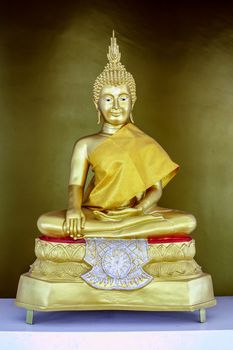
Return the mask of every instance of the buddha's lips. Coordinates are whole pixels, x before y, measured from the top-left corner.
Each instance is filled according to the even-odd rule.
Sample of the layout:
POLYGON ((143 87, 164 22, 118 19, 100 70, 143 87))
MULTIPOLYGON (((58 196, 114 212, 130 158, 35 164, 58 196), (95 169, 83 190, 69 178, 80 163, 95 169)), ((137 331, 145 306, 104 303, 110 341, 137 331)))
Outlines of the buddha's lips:
POLYGON ((116 111, 111 111, 111 115, 115 117, 120 116, 122 113, 122 111, 120 110, 116 111))

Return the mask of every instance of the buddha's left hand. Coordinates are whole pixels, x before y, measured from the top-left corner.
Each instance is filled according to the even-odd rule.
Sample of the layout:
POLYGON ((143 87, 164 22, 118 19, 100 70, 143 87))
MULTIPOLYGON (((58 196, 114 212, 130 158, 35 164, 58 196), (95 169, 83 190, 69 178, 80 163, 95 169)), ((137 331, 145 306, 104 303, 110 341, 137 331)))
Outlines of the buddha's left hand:
POLYGON ((131 208, 126 208, 113 210, 109 210, 107 211, 108 215, 125 215, 130 216, 141 215, 142 213, 142 209, 140 208, 133 208, 129 207, 131 208))
POLYGON ((105 221, 119 221, 125 218, 132 216, 138 216, 142 214, 143 214, 143 212, 141 208, 122 208, 124 209, 109 210, 105 212, 97 211, 95 211, 93 212, 96 217, 100 220, 105 221))

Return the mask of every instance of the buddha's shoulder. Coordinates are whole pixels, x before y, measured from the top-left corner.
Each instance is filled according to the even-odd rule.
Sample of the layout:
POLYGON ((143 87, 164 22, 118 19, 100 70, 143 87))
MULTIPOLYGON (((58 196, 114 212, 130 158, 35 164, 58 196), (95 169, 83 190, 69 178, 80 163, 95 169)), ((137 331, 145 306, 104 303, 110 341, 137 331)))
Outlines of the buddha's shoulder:
POLYGON ((74 150, 78 151, 81 150, 86 150, 87 154, 88 153, 93 149, 97 146, 96 145, 100 143, 103 139, 103 137, 99 134, 92 134, 81 138, 76 141, 74 146, 74 150))

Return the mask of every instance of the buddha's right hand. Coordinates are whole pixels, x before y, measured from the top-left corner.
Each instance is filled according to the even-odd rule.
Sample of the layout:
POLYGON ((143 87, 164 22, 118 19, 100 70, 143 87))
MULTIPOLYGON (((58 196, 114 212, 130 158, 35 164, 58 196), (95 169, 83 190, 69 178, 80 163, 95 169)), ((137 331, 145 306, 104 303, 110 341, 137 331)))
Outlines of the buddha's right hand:
POLYGON ((82 210, 80 209, 68 209, 66 213, 66 219, 63 226, 64 231, 71 237, 75 239, 75 240, 81 237, 82 237, 82 229, 84 228, 85 224, 85 216, 82 210))

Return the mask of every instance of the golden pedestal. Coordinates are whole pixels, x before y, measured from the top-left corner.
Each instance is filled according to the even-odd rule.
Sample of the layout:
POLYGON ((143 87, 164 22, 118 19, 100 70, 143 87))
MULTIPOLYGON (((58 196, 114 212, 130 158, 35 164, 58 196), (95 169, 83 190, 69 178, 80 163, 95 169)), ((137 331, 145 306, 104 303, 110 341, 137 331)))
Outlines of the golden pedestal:
POLYGON ((37 239, 35 249, 37 258, 30 271, 20 277, 16 301, 16 305, 27 309, 27 322, 32 324, 33 310, 49 311, 70 310, 128 310, 161 311, 189 311, 200 310, 200 321, 205 322, 205 308, 213 306, 217 303, 214 297, 211 276, 202 272, 200 267, 193 259, 195 252, 195 244, 194 240, 187 242, 149 244, 148 253, 150 261, 143 269, 154 278, 149 284, 142 288, 134 290, 106 290, 94 288, 81 279, 81 275, 90 269, 89 265, 84 262, 85 244, 74 244, 54 242, 48 242, 37 239))

